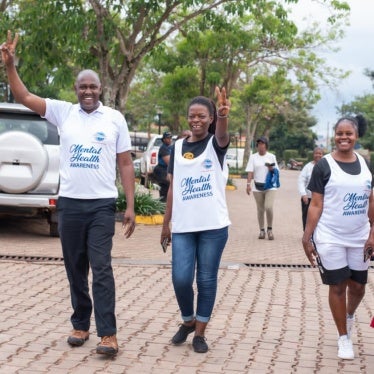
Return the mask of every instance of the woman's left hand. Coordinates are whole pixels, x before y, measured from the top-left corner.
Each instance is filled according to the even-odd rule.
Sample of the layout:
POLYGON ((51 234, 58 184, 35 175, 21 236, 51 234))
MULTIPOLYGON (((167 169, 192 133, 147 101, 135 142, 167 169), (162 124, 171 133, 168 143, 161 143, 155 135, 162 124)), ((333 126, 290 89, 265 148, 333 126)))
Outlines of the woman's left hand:
POLYGON ((318 255, 315 249, 313 242, 310 240, 306 240, 303 237, 302 242, 305 254, 309 261, 312 266, 315 267, 316 265, 316 258, 318 255))
POLYGON ((228 116, 230 109, 230 101, 227 99, 226 94, 226 89, 223 87, 221 91, 217 85, 215 91, 217 98, 218 114, 219 115, 217 116, 224 117, 228 116))

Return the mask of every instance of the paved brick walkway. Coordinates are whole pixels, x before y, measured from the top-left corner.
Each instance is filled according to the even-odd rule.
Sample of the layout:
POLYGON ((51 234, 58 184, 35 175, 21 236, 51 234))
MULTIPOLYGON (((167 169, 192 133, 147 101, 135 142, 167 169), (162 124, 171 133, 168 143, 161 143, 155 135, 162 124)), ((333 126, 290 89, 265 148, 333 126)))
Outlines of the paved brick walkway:
POLYGON ((238 191, 226 191, 232 222, 229 241, 225 250, 219 275, 219 287, 215 309, 207 331, 207 339, 210 349, 206 355, 193 353, 190 337, 184 345, 175 348, 169 342, 179 325, 179 314, 170 278, 170 250, 164 255, 159 244, 160 227, 139 225, 132 238, 125 240, 121 235, 121 226, 118 222, 113 252, 117 294, 118 335, 120 351, 116 358, 108 359, 94 354, 98 340, 93 319, 90 340, 81 348, 70 348, 65 341, 71 327, 69 320, 71 314, 68 286, 62 261, 59 239, 48 238, 48 228, 45 222, 24 220, 0 221, 0 316, 0 373, 7 373, 166 373, 226 373, 372 373, 374 366, 374 330, 368 326, 374 311, 374 279, 371 268, 365 299, 358 309, 353 341, 356 358, 352 361, 339 360, 336 355, 337 334, 327 302, 327 287, 322 285, 317 271, 308 267, 300 242, 302 233, 300 205, 296 190, 297 171, 281 171, 281 185, 275 205, 274 241, 259 240, 254 199, 244 193, 245 181, 237 180, 238 191), (50 261, 39 262, 40 257, 48 257, 50 261))

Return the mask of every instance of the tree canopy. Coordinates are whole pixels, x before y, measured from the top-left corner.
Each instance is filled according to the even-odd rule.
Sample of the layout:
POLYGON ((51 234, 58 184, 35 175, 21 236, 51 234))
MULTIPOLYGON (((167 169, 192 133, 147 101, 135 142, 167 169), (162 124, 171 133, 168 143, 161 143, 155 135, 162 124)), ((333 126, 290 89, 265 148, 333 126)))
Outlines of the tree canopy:
POLYGON ((183 126, 186 100, 197 94, 213 96, 215 85, 225 86, 232 97, 233 111, 239 116, 230 120, 234 131, 243 128, 250 137, 257 131, 269 132, 271 126, 276 126, 281 116, 288 123, 293 117, 289 113, 300 111, 304 114, 319 98, 318 90, 319 80, 329 85, 344 77, 344 73, 326 65, 317 53, 318 46, 331 47, 342 35, 342 22, 350 9, 344 1, 326 0, 317 2, 331 10, 329 18, 316 23, 311 30, 300 30, 288 16, 288 10, 299 0, 285 0, 281 2, 258 0, 172 0, 165 1, 143 0, 15 0, 1 2, 0 34, 5 36, 8 29, 19 32, 21 36, 17 50, 20 74, 30 90, 42 96, 68 98, 76 74, 85 67, 99 71, 103 87, 103 102, 131 115, 141 123, 140 113, 148 120, 154 116, 156 105, 162 105, 164 111, 163 118, 175 131, 183 126))

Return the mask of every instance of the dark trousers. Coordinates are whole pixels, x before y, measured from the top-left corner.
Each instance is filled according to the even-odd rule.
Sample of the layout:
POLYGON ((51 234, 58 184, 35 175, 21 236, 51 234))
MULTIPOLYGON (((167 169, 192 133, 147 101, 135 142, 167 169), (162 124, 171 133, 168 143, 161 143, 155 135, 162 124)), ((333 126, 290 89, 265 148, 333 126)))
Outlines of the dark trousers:
POLYGON ((159 193, 160 197, 160 201, 165 202, 166 202, 167 198, 167 195, 170 183, 167 177, 167 168, 159 165, 156 165, 153 172, 155 177, 156 181, 160 188, 159 193))
POLYGON ((70 286, 71 300, 73 311, 71 321, 74 329, 88 331, 90 327, 90 319, 92 312, 92 302, 89 292, 88 276, 90 266, 92 271, 92 292, 97 333, 99 337, 116 334, 115 302, 115 286, 111 261, 112 238, 114 234, 115 220, 115 199, 73 199, 60 197, 58 201, 58 224, 66 272, 70 286))
POLYGON ((301 199, 302 218, 303 227, 303 231, 305 231, 306 222, 307 218, 307 214, 308 210, 311 200, 309 197, 308 202, 306 205, 303 201, 303 199, 301 199))

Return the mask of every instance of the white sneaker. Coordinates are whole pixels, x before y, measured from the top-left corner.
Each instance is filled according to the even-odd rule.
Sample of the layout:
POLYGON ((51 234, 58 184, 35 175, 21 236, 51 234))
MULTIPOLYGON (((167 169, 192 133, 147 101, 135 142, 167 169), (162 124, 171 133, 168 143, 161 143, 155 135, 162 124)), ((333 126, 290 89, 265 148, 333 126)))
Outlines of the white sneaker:
POLYGON ((348 339, 351 339, 353 330, 354 328, 355 318, 353 315, 351 318, 347 316, 346 322, 347 334, 348 339))
POLYGON ((338 342, 338 357, 342 359, 350 360, 354 359, 354 354, 352 341, 346 336, 348 335, 343 335, 339 337, 338 342))

